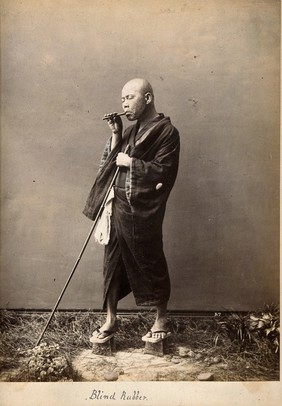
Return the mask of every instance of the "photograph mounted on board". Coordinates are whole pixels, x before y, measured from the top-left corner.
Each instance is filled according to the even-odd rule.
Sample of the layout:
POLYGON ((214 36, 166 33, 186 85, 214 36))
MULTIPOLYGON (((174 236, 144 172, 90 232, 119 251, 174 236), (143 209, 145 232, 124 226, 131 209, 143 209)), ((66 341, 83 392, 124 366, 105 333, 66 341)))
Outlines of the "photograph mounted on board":
POLYGON ((214 381, 218 382, 279 381, 280 292, 279 288, 280 56, 280 1, 238 0, 174 0, 134 3, 127 1, 67 1, 3 0, 1 6, 1 124, 2 161, 1 202, 1 376, 1 382, 96 382, 84 397, 101 400, 153 402, 149 389, 120 386, 130 382, 185 382, 214 381), (101 384, 114 381, 119 389, 106 391, 101 384))

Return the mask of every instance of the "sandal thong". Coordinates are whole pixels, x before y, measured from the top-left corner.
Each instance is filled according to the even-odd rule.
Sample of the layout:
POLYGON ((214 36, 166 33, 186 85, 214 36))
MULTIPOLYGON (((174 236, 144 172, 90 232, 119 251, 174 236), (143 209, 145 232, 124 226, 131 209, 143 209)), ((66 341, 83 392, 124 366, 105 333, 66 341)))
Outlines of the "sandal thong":
POLYGON ((97 327, 97 328, 93 333, 92 337, 90 337, 90 342, 95 343, 104 343, 110 340, 114 335, 116 331, 104 330, 106 331, 100 331, 100 327, 97 327))

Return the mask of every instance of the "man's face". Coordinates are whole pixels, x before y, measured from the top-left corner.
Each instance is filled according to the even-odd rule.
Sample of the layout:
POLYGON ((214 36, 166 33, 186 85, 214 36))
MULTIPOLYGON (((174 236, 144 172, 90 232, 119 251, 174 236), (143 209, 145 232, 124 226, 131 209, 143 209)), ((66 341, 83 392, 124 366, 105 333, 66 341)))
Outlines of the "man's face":
POLYGON ((147 106, 145 96, 139 86, 133 83, 129 83, 124 86, 122 93, 122 105, 123 109, 126 113, 127 118, 130 122, 141 118, 147 106))

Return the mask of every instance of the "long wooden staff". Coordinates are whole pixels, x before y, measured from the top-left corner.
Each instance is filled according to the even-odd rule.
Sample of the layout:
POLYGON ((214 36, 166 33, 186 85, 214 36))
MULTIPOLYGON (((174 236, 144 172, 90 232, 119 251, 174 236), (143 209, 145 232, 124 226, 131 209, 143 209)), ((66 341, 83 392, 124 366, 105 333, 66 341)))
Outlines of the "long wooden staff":
MULTIPOLYGON (((77 259, 67 280, 59 297, 54 307, 44 328, 36 344, 37 347, 40 343, 50 323, 59 304, 67 288, 80 261, 83 254, 92 235, 96 225, 102 212, 104 208, 111 189, 113 186, 120 169, 120 167, 117 167, 117 168, 103 200, 100 207, 96 217, 81 250, 77 259)), ((124 152, 125 154, 128 150, 129 146, 128 144, 124 152)))

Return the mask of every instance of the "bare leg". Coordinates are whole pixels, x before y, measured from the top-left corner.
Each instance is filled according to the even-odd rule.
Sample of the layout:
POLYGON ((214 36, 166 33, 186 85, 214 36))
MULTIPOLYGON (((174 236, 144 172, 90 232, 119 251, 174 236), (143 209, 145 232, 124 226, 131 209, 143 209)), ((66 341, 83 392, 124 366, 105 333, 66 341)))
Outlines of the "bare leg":
POLYGON ((167 310, 167 302, 165 302, 161 304, 156 306, 156 318, 151 330, 154 338, 164 338, 166 334, 167 329, 168 329, 167 325, 168 323, 166 314, 167 310), (164 331, 162 332, 156 333, 158 332, 156 331, 164 331))
POLYGON ((119 287, 118 282, 117 284, 115 280, 113 280, 109 288, 106 301, 107 311, 107 313, 106 322, 101 326, 100 331, 114 331, 116 327, 117 312, 117 308, 118 298, 119 287))
POLYGON ((109 333, 102 334, 106 331, 114 333, 117 329, 117 308, 120 286, 120 280, 118 272, 114 272, 110 285, 107 292, 106 300, 106 304, 107 314, 105 323, 97 330, 93 331, 93 336, 97 338, 104 338, 104 335, 109 333))

